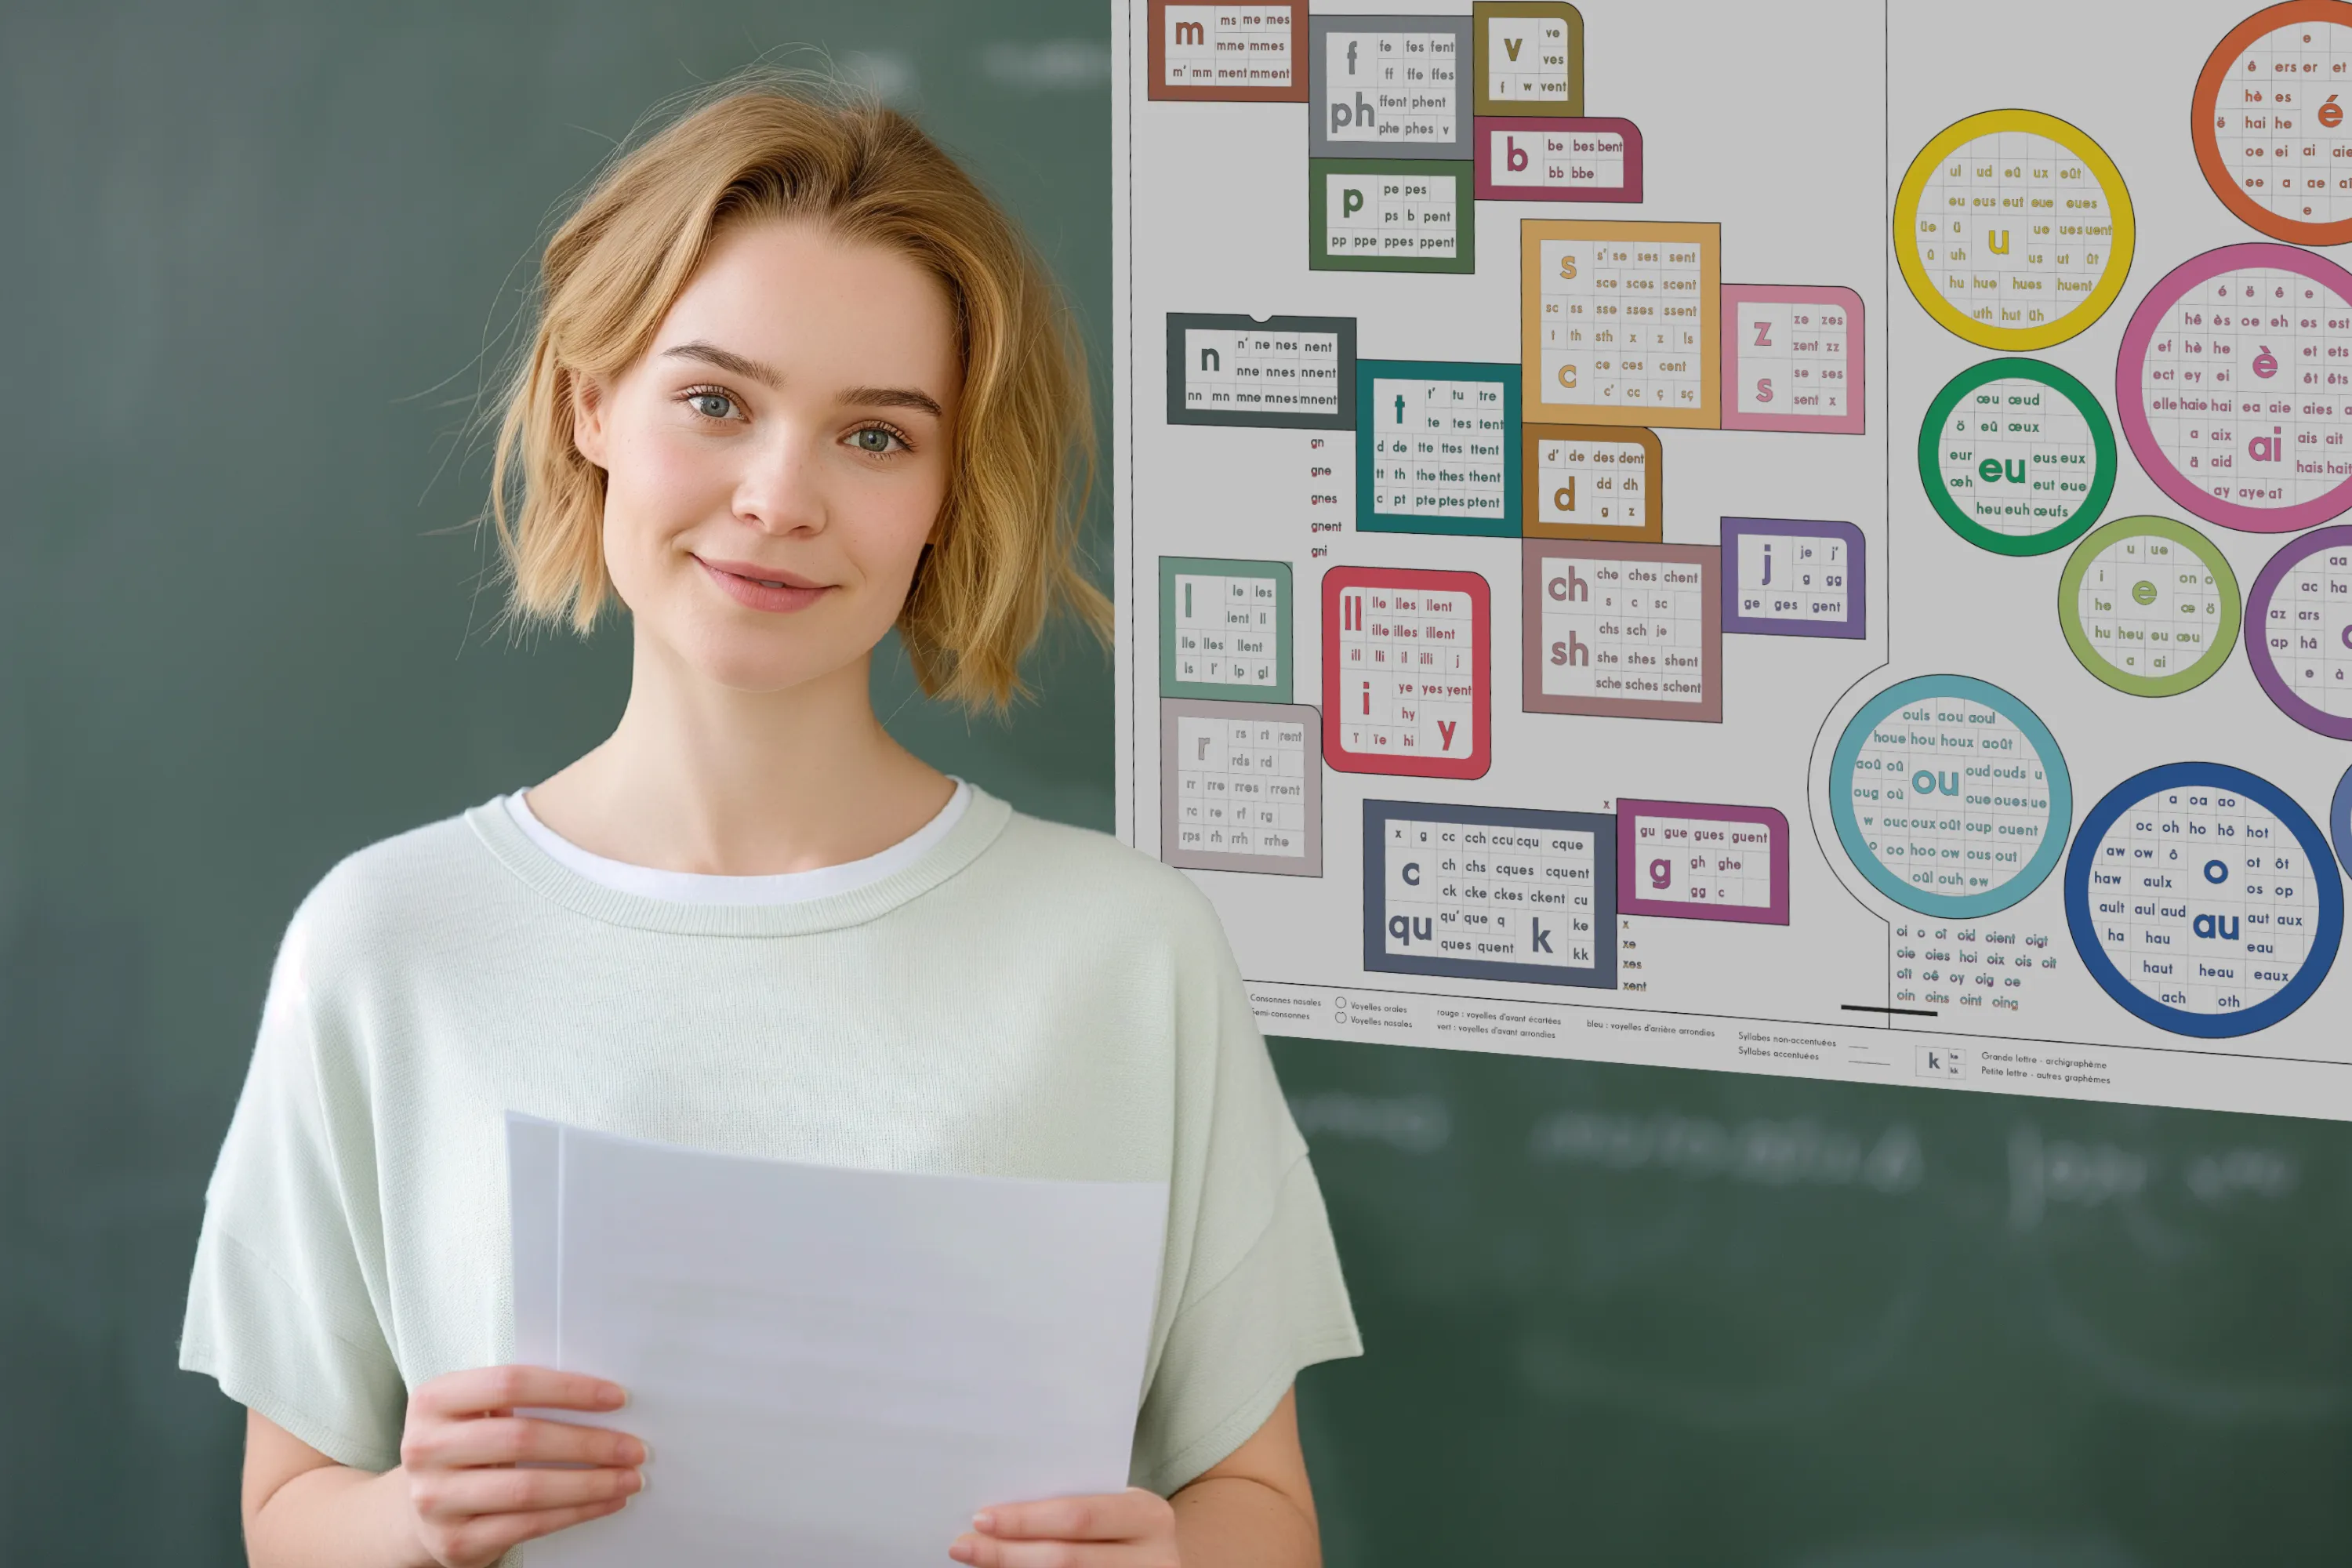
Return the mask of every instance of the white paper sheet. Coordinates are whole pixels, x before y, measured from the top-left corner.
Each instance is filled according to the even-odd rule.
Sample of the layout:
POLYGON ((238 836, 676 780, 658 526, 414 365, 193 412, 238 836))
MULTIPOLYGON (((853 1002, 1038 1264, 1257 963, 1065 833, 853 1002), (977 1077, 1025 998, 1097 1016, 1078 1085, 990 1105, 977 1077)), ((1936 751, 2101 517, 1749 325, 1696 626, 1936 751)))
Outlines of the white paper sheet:
POLYGON ((630 1430, 649 1445, 646 1489, 623 1512, 529 1545, 531 1568, 617 1568, 659 1563, 934 1567, 981 1505, 1124 1488, 1160 1258, 1168 1188, 1161 1183, 1081 1183, 855 1171, 707 1152, 593 1132, 509 1113, 517 1360, 606 1376, 629 1390, 630 1403, 613 1416, 541 1413, 630 1430))

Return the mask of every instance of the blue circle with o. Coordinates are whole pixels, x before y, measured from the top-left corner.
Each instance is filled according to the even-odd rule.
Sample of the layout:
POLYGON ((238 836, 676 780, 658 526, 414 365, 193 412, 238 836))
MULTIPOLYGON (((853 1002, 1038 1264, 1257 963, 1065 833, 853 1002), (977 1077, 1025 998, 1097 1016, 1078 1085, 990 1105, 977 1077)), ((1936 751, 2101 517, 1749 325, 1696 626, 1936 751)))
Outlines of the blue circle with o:
MULTIPOLYGON (((2317 826, 2295 801, 2264 779, 2226 764, 2181 762, 2147 770, 2117 784, 2088 812, 2075 837, 2064 878, 2064 898, 2070 933, 2088 973, 2116 1002, 2143 1020, 2169 1032, 2203 1038, 2231 1037, 2264 1029, 2292 1015, 2317 989, 2331 967, 2342 937, 2346 902, 2339 879, 2330 870, 2328 846, 2317 826), (2236 1012, 2206 1015, 2174 1007, 2145 994, 2122 973, 2098 938, 2097 920, 2090 907, 2090 879, 2104 836, 2127 810, 2158 794, 2194 787, 2237 795, 2264 808, 2294 836, 2308 864, 2320 903, 2317 928, 2294 977, 2265 1001, 2236 1012)), ((2339 785, 2334 814, 2341 847, 2344 817, 2352 797, 2339 785)))
POLYGON ((1831 774, 1831 809, 1837 835, 1851 861, 1873 886, 1901 905, 1921 913, 1955 919, 1972 919, 2007 909, 2025 899, 2049 877, 2063 855, 2072 809, 2071 788, 2066 763, 2053 736, 2033 711, 2011 693, 1977 679, 1956 675, 1933 675, 1899 681, 1865 703, 1849 722, 1833 754, 1831 774), (1916 887, 1891 870, 1870 847, 1853 805, 1853 777, 1861 751, 1874 726, 1889 714, 1914 701, 1949 697, 1985 706, 2016 727, 2034 748, 2044 773, 2051 799, 2044 839, 2026 865, 2001 887, 1972 895, 1947 895, 1916 887))

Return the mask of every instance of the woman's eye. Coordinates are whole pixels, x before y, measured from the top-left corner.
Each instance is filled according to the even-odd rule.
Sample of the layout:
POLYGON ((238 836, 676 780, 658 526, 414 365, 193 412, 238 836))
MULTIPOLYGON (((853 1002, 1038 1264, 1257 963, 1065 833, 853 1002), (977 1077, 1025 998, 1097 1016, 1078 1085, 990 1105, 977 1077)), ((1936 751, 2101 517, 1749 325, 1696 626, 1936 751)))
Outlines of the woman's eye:
POLYGON ((700 415, 712 419, 728 419, 736 412, 732 399, 722 393, 705 392, 690 395, 687 400, 688 406, 700 415))
POLYGON ((874 455, 887 454, 898 442, 898 438, 887 429, 877 426, 869 426, 854 431, 850 438, 852 445, 862 452, 874 455))

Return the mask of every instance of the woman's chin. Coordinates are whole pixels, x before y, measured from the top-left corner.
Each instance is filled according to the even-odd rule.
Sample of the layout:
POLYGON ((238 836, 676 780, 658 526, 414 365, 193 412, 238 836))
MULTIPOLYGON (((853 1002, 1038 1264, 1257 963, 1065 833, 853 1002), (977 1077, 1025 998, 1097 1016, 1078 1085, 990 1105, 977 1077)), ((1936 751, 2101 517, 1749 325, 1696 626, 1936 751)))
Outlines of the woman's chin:
POLYGON ((812 648, 778 648, 779 638, 772 633, 761 637, 733 628, 708 628, 690 641, 675 661, 687 672, 709 685, 748 694, 777 694, 815 684, 839 670, 847 659, 810 657, 812 648))

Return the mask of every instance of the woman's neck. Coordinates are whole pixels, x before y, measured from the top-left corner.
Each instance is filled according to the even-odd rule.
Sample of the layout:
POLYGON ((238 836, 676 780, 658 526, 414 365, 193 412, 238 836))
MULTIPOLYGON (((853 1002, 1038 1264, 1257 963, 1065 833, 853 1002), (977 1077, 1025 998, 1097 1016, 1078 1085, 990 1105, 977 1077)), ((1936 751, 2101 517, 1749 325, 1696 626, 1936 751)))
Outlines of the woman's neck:
POLYGON ((873 711, 869 692, 870 657, 781 692, 752 692, 725 687, 678 665, 642 636, 637 638, 630 699, 616 729, 605 742, 527 794, 530 809, 552 831, 590 852, 635 865, 698 874, 761 875, 809 870, 869 857, 908 837, 937 815, 952 795, 953 783, 892 740, 873 711))

